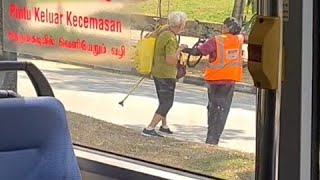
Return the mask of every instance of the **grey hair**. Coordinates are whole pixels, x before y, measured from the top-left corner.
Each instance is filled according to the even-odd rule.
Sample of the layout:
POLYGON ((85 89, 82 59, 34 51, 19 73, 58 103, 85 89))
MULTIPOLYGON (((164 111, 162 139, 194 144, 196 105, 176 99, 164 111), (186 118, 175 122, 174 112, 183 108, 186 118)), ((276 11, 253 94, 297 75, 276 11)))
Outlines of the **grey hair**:
POLYGON ((185 24, 187 20, 187 16, 186 13, 178 11, 173 11, 175 12, 171 12, 168 16, 168 25, 172 27, 179 27, 184 24, 185 24))

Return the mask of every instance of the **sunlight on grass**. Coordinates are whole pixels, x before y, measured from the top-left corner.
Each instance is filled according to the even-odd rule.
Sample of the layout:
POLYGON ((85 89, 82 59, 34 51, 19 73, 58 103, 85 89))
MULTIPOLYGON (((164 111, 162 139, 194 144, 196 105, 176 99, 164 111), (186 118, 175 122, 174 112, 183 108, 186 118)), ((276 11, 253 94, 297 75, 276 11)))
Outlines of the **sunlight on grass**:
POLYGON ((255 156, 251 153, 246 153, 234 150, 222 148, 200 143, 181 141, 170 137, 162 138, 146 138, 140 134, 141 133, 132 129, 113 124, 87 116, 72 112, 68 112, 68 121, 71 132, 73 142, 79 144, 119 154, 144 160, 190 171, 206 175, 235 180, 247 180, 252 178, 254 173, 255 156))
MULTIPOLYGON (((221 23, 226 17, 231 16, 233 7, 234 0, 200 0, 202 1, 194 0, 163 0, 162 3, 162 17, 166 17, 168 13, 169 8, 169 12, 171 11, 183 11, 187 13, 188 19, 192 20, 197 19, 204 21, 215 23, 221 23), (168 7, 168 1, 170 2, 170 6, 168 7)), ((140 14, 149 15, 157 15, 157 0, 148 0, 143 2, 138 3, 134 13, 140 14)), ((251 11, 250 14, 251 16, 251 11)))

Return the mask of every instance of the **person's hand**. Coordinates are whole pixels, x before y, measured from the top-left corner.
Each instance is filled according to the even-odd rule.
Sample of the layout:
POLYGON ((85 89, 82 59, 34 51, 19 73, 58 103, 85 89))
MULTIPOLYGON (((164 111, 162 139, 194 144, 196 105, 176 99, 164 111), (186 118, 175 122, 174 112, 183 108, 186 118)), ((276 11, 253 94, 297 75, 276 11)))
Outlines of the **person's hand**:
POLYGON ((188 46, 184 44, 181 44, 178 48, 176 52, 176 55, 177 59, 181 59, 182 55, 182 51, 187 48, 188 48, 188 46))
POLYGON ((183 52, 184 49, 188 48, 188 46, 184 44, 182 44, 178 47, 177 52, 177 54, 181 54, 179 53, 183 52))
POLYGON ((179 50, 181 50, 181 51, 186 48, 188 48, 188 45, 184 44, 182 44, 179 46, 179 50))

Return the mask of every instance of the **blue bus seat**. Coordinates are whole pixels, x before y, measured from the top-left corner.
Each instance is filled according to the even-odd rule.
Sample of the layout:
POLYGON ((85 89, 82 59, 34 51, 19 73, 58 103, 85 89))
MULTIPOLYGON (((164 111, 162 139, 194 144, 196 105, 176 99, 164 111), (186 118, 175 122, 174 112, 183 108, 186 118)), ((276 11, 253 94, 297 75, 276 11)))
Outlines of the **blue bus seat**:
POLYGON ((0 98, 0 180, 80 180, 81 176, 77 160, 73 148, 64 107, 61 102, 53 97, 44 97, 28 98, 0 98))

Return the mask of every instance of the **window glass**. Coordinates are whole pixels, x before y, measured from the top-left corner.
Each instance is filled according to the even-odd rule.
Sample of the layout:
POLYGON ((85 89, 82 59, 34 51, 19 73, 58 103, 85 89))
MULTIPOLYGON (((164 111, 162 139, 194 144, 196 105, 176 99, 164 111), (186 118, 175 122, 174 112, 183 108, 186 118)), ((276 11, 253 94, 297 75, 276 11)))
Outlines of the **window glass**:
MULTIPOLYGON (((319 115, 319 81, 313 81, 313 87, 312 91, 313 91, 312 95, 313 99, 313 105, 312 114, 313 118, 312 125, 312 178, 316 179, 320 179, 319 178, 320 165, 319 167, 320 160, 320 154, 319 150, 320 138, 319 115)), ((319 48, 319 42, 320 36, 319 38, 319 33, 314 33, 313 36, 313 79, 318 79, 319 75, 319 61, 318 63, 320 49, 319 48)), ((319 19, 314 17, 313 22, 313 31, 315 32, 319 32, 320 30, 319 19)), ((314 10, 314 14, 315 13, 319 15, 320 6, 320 3, 317 1, 313 1, 314 10)))
MULTIPOLYGON (((161 1, 161 16, 165 18, 160 22, 165 25, 168 21, 170 26, 163 26, 156 28, 154 19, 157 15, 158 0, 141 0, 137 1, 123 0, 15 0, 4 2, 4 49, 19 52, 19 61, 30 61, 39 67, 48 79, 57 98, 62 101, 67 111, 69 124, 73 142, 95 148, 207 175, 230 179, 254 179, 255 155, 255 133, 256 95, 254 86, 246 64, 247 60, 246 42, 242 43, 241 38, 231 36, 225 39, 212 38, 222 30, 222 23, 234 10, 234 0, 209 0, 195 1, 169 0, 161 1), (191 48, 200 40, 211 38, 211 41, 200 47, 205 42, 199 42, 198 53, 204 53, 198 64, 199 54, 190 57, 185 76, 177 80, 177 73, 183 76, 183 66, 177 70, 175 52, 182 43, 191 48), (143 43, 136 45, 141 36, 155 30, 159 37, 155 43, 153 63, 145 63, 153 49, 143 43), (143 60, 146 66, 137 66, 133 59, 142 56, 136 56, 138 46, 150 48, 139 48, 140 52, 146 54, 143 60), (144 76, 142 72, 148 65, 152 65, 151 75, 144 76), (169 12, 180 11, 186 14, 188 22, 184 25, 184 14, 174 13, 167 19, 169 12), (207 69, 207 62, 213 63, 216 68, 207 69), (232 64, 230 66, 221 66, 220 62, 232 64), (197 19, 206 24, 199 24, 193 19, 197 19), (206 31, 205 25, 211 27, 210 31, 206 31), (234 79, 236 83, 225 79, 234 79)), ((34 91, 25 74, 18 73, 18 92, 23 95, 33 95, 34 91)), ((189 51, 185 50, 179 58, 183 62, 187 62, 189 51)), ((246 16, 245 23, 253 15, 250 7, 244 10, 246 16)), ((153 44, 152 40, 143 42, 153 44)), ((239 28, 243 23, 239 22, 239 28)))

